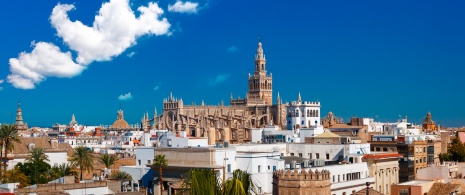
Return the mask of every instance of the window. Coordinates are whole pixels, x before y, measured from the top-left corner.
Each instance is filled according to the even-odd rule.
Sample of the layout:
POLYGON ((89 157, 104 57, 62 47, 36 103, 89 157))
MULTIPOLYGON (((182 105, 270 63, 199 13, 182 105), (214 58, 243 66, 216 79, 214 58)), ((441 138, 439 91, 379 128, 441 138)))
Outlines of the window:
POLYGON ((261 165, 258 165, 258 173, 260 173, 261 169, 261 165))
POLYGON ((276 169, 276 166, 273 166, 273 171, 277 170, 276 169))
POLYGON ((299 153, 299 157, 302 157, 303 156, 302 153, 299 153))
POLYGON ((148 164, 151 164, 151 160, 147 160, 148 164))
POLYGON ((268 170, 270 170, 270 166, 268 164, 268 170))
POLYGON ((290 153, 291 156, 294 156, 294 153, 290 153))
POLYGON ((312 153, 308 153, 309 159, 312 159, 312 153))
POLYGON ((338 175, 338 182, 340 182, 340 175, 338 175))
POLYGON ((333 175, 333 184, 335 181, 335 175, 333 175))
POLYGON ((343 192, 342 195, 346 195, 346 192, 343 192))
POLYGON ((138 164, 141 165, 141 160, 138 160, 138 164))
POLYGON ((231 173, 231 164, 227 164, 227 172, 230 173, 231 173))
POLYGON ((316 153, 316 159, 319 159, 319 153, 316 153))
POLYGON ((409 193, 408 189, 400 189, 399 191, 399 195, 409 195, 409 193))
POLYGON ((330 157, 329 154, 326 154, 326 160, 329 160, 330 157))

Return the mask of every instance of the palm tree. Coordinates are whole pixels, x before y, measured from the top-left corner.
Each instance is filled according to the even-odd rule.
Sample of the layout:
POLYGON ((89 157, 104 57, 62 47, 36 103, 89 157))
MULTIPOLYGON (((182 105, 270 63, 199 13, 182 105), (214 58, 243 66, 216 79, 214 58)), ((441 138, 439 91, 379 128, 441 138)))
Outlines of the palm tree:
MULTIPOLYGON (((8 151, 12 151, 14 148, 14 143, 20 143, 21 141, 17 131, 14 125, 10 124, 4 124, 1 126, 0 133, 0 139, 3 144, 2 143, 4 150, 5 148, 4 159, 8 158, 7 157, 8 151)), ((4 164, 4 171, 6 171, 6 161, 4 164)))
POLYGON ((256 186, 252 180, 251 174, 244 171, 238 169, 233 172, 233 177, 225 181, 223 186, 221 183, 220 179, 213 170, 207 169, 191 169, 184 177, 183 188, 188 190, 189 194, 216 194, 231 195, 229 194, 238 195, 247 195, 252 193, 257 194, 255 185, 256 186))
POLYGON ((159 167, 159 171, 160 189, 160 194, 163 190, 162 175, 162 167, 164 167, 168 166, 168 163, 166 159, 165 160, 165 155, 159 154, 155 156, 155 159, 153 165, 159 167))
POLYGON ((122 171, 118 171, 114 173, 111 176, 112 179, 132 179, 132 176, 126 172, 122 171))
POLYGON ((45 153, 45 149, 43 148, 33 148, 31 152, 30 153, 31 155, 26 158, 27 163, 28 162, 31 162, 35 164, 40 162, 44 162, 49 161, 49 159, 47 155, 45 153))
POLYGON ((72 175, 76 175, 76 173, 77 173, 75 169, 77 167, 72 163, 63 163, 56 167, 57 171, 61 178, 62 177, 72 175))
POLYGON ((76 148, 75 151, 71 157, 71 159, 70 161, 78 166, 80 171, 80 180, 84 179, 83 178, 83 173, 86 169, 89 173, 90 172, 93 170, 93 157, 91 153, 89 152, 85 146, 80 146, 76 148))
POLYGON ((107 153, 103 154, 105 155, 100 156, 100 158, 98 159, 101 163, 105 165, 106 168, 110 169, 112 165, 114 165, 118 159, 119 158, 115 155, 111 155, 107 153))
POLYGON ((188 194, 203 195, 219 194, 223 194, 222 191, 221 186, 221 182, 220 180, 213 170, 209 169, 191 169, 187 174, 183 176, 184 180, 182 186, 182 188, 188 191, 188 194))
POLYGON ((239 170, 241 169, 236 169, 233 173, 233 177, 228 179, 225 183, 223 189, 223 194, 250 194, 252 190, 256 195, 257 194, 254 183, 252 180, 251 174, 245 171, 239 170))

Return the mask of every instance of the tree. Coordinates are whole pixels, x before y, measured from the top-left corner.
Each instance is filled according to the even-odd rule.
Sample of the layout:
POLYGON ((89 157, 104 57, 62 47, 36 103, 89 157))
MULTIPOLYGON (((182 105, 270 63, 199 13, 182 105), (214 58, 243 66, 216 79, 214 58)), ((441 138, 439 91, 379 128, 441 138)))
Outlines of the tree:
POLYGON ((30 180, 28 176, 26 176, 26 174, 20 171, 21 170, 17 167, 14 167, 14 168, 5 172, 3 176, 2 181, 5 183, 20 183, 21 188, 22 187, 29 186, 30 184, 30 180))
POLYGON ((118 159, 119 158, 115 155, 111 155, 107 153, 103 154, 105 155, 100 156, 100 158, 98 159, 106 168, 110 169, 112 165, 114 165, 118 159))
POLYGON ((457 135, 456 138, 453 139, 449 148, 448 149, 448 153, 450 156, 450 160, 461 162, 465 162, 465 146, 460 140, 457 135))
POLYGON ((155 156, 155 159, 153 165, 157 167, 159 167, 159 174, 160 192, 164 191, 163 190, 162 175, 162 167, 164 167, 168 166, 168 163, 166 159, 165 160, 165 155, 159 154, 155 156))
POLYGON ((440 153, 438 156, 441 164, 445 161, 450 161, 450 157, 451 158, 449 154, 447 153, 440 153))
MULTIPOLYGON (((4 155, 4 159, 8 159, 7 158, 8 151, 12 151, 14 148, 14 143, 20 143, 21 141, 17 131, 14 125, 10 124, 2 124, 0 130, 0 139, 5 152, 4 155)), ((4 168, 4 173, 6 170, 6 162, 3 164, 4 168)))
POLYGON ((204 195, 217 194, 222 194, 221 183, 218 177, 214 172, 213 170, 209 169, 191 169, 188 173, 183 176, 184 180, 183 183, 182 188, 188 191, 188 194, 204 195))
POLYGON ((250 173, 238 169, 233 172, 233 177, 228 179, 225 183, 224 187, 223 188, 223 194, 242 194, 240 195, 250 194, 251 191, 255 193, 256 193, 255 185, 253 181, 250 173))
POLYGON ((122 171, 118 171, 114 173, 111 176, 112 179, 132 179, 132 176, 126 172, 122 171))
POLYGON ((49 159, 47 155, 45 153, 45 149, 43 148, 33 148, 30 153, 30 157, 29 155, 26 159, 26 162, 30 162, 34 163, 43 162, 49 161, 49 159))
POLYGON ((228 195, 232 194, 237 195, 245 195, 254 193, 257 194, 255 185, 250 174, 244 171, 238 169, 233 172, 233 176, 225 181, 223 185, 221 185, 221 181, 214 171, 210 169, 191 169, 184 177, 183 188, 187 190, 190 194, 198 194, 202 195, 213 194, 219 194, 228 195))
POLYGON ((19 163, 15 166, 17 168, 28 177, 32 185, 33 184, 40 184, 47 183, 49 179, 51 179, 46 173, 48 173, 51 168, 51 167, 48 163, 41 161, 40 162, 34 163, 31 162, 19 163))
POLYGON ((75 151, 71 157, 71 159, 70 161, 79 167, 80 175, 80 180, 84 179, 83 178, 83 172, 86 171, 91 172, 93 169, 93 157, 91 153, 89 152, 85 146, 80 146, 76 148, 75 151))

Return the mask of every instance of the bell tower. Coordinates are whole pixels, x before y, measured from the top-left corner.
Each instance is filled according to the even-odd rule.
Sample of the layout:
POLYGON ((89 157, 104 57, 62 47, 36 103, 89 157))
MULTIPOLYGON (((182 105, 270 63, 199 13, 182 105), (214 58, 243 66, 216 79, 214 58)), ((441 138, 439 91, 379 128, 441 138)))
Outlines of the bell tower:
POLYGON ((266 64, 266 59, 265 55, 263 51, 262 44, 259 37, 258 45, 255 57, 255 70, 253 75, 249 74, 248 83, 247 103, 257 105, 264 105, 262 104, 272 105, 272 75, 267 75, 266 64))

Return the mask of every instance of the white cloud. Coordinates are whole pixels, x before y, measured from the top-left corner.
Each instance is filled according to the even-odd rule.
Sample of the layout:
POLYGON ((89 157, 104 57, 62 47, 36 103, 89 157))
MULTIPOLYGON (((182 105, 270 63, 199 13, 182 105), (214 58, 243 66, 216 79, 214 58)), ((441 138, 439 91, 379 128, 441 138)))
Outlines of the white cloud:
POLYGON ((230 75, 231 74, 220 74, 218 75, 214 78, 210 79, 208 83, 209 83, 210 86, 214 86, 222 83, 228 79, 230 75))
POLYGON ((123 101, 127 101, 132 99, 133 97, 130 91, 129 93, 120 95, 119 97, 118 95, 118 100, 123 101))
POLYGON ((158 85, 154 87, 154 90, 157 91, 160 89, 160 85, 158 85))
POLYGON ((4 80, 0 79, 0 84, 4 82, 4 80))
MULTIPOLYGON (((108 61, 124 52, 126 49, 136 44, 136 39, 145 35, 169 35, 170 24, 166 18, 160 18, 164 11, 159 7, 157 3, 150 2, 147 6, 141 6, 137 9, 140 13, 139 17, 136 17, 129 5, 129 0, 110 0, 110 2, 104 3, 95 17, 95 21, 91 27, 85 25, 78 20, 72 22, 68 16, 68 11, 73 10, 75 7, 69 4, 59 4, 55 6, 50 17, 51 24, 56 30, 58 35, 71 50, 77 52, 77 57, 74 61, 70 51, 63 52, 56 46, 52 43, 42 42, 32 42, 33 51, 29 53, 24 52, 20 53, 18 58, 11 58, 9 61, 11 74, 7 76, 7 81, 17 88, 26 89, 33 89, 38 84, 43 81, 48 77, 70 78, 80 74, 87 67, 85 66, 95 61, 108 61)), ((127 56, 131 57, 136 53, 132 52, 127 56)))
POLYGON ((239 49, 237 47, 233 46, 230 47, 226 50, 229 52, 235 52, 239 49))
POLYGON ((198 11, 198 3, 196 2, 192 3, 194 2, 187 1, 183 3, 182 1, 178 1, 173 5, 168 5, 168 11, 172 12, 185 13, 197 13, 198 11))
POLYGON ((104 3, 96 16, 92 27, 86 26, 80 20, 71 21, 68 16, 68 11, 75 9, 74 5, 66 4, 59 4, 55 6, 50 17, 52 26, 57 29, 57 35, 62 38, 69 48, 79 53, 76 61, 81 64, 88 64, 94 61, 107 61, 123 52, 128 48, 136 44, 136 39, 141 36, 146 35, 164 35, 169 33, 170 24, 166 18, 160 18, 164 11, 155 3, 151 2, 146 6, 142 6, 137 9, 140 13, 137 19, 129 4, 129 0, 111 0, 110 2, 104 3))
POLYGON ((32 42, 33 49, 31 53, 21 52, 18 58, 10 58, 9 61, 11 74, 7 78, 8 82, 12 84, 14 87, 24 89, 34 89, 35 85, 43 81, 48 77, 70 78, 80 74, 86 67, 75 63, 73 60, 70 52, 61 52, 60 48, 51 43, 41 42, 36 43, 32 42))
POLYGON ((135 52, 129 52, 131 53, 127 54, 127 57, 131 58, 137 53, 135 52))
POLYGON ((0 91, 4 90, 3 89, 3 87, 0 87, 0 91))

